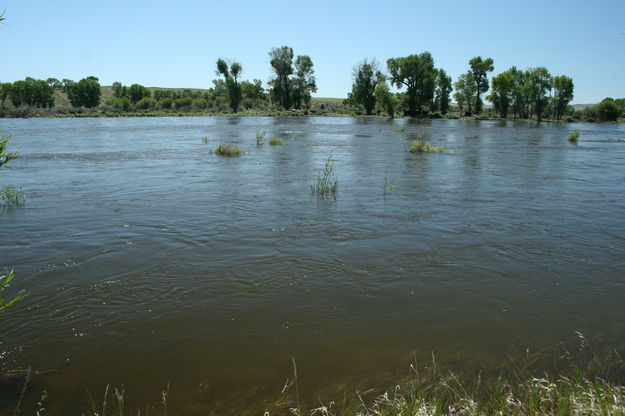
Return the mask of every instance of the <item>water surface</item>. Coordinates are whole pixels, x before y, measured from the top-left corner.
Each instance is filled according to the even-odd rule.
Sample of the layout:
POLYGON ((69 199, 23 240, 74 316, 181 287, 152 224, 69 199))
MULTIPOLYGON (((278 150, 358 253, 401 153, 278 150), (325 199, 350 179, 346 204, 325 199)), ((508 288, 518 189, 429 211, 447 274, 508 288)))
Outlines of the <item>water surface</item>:
MULTIPOLYGON (((16 269, 16 283, 30 295, 1 317, 0 368, 60 369, 57 373, 33 379, 32 394, 48 389, 50 412, 86 410, 86 388, 101 396, 106 384, 123 385, 133 403, 159 402, 162 387, 170 385, 170 406, 182 415, 214 408, 236 397, 242 407, 277 398, 296 360, 302 396, 332 395, 343 386, 386 384, 414 359, 435 352, 439 359, 469 368, 497 368, 519 351, 546 349, 581 332, 590 339, 625 352, 625 149, 623 125, 573 124, 440 120, 417 122, 371 118, 195 118, 50 119, 0 120, 0 128, 13 135, 9 146, 22 152, 13 169, 0 172, 0 183, 23 186, 27 205, 1 211, 0 268, 16 269), (332 155, 340 189, 335 198, 320 198, 310 193, 309 183, 332 155), (404 151, 418 135, 451 150, 438 154, 413 155, 404 151), (248 152, 240 158, 223 158, 211 153, 222 142, 234 142, 248 152), (262 130, 284 139, 284 146, 256 146, 255 132, 262 130), (568 144, 567 135, 576 128, 582 132, 578 146, 568 144), (397 190, 383 192, 384 177, 397 190), (197 394, 200 382, 209 393, 197 394)), ((0 393, 6 404, 13 401, 16 391, 5 387, 0 393)))

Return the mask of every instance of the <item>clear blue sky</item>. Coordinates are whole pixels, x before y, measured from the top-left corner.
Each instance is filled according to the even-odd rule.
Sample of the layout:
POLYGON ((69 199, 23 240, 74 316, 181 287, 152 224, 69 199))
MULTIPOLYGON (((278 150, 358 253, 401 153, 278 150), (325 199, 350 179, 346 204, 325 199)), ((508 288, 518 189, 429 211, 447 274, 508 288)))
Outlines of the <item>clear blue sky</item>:
POLYGON ((0 11, 4 10, 8 25, 0 26, 1 55, 0 82, 14 81, 28 76, 45 79, 49 77, 77 79, 90 75, 98 76, 103 86, 119 81, 125 84, 139 83, 148 86, 208 88, 215 77, 215 63, 218 57, 237 59, 243 66, 245 79, 261 79, 265 84, 271 76, 268 53, 271 48, 286 45, 293 47, 295 54, 307 54, 314 60, 319 97, 345 97, 351 88, 352 67, 364 58, 375 58, 383 65, 388 58, 430 51, 437 67, 443 67, 454 79, 467 70, 468 60, 477 55, 494 58, 496 75, 514 65, 520 68, 544 66, 554 75, 566 74, 575 81, 575 103, 593 103, 607 96, 625 97, 625 21, 625 0, 461 1, 319 1, 164 1, 0 0, 0 11))

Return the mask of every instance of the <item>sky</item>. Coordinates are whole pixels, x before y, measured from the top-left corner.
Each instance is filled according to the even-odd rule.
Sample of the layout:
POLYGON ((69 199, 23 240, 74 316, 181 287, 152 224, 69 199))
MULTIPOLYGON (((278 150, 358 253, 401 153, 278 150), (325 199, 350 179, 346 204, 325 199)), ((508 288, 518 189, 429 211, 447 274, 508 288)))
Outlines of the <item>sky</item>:
POLYGON ((0 12, 4 10, 7 24, 0 26, 0 82, 10 82, 28 77, 46 79, 50 77, 76 80, 95 74, 105 86, 117 81, 127 85, 138 83, 149 87, 210 88, 215 77, 216 60, 221 57, 242 63, 244 79, 259 79, 265 84, 272 78, 268 54, 272 47, 291 46, 296 54, 309 55, 313 60, 318 89, 314 96, 344 98, 351 89, 353 67, 365 58, 376 58, 383 70, 387 59, 430 51, 437 67, 445 69, 454 80, 468 69, 468 61, 474 56, 493 57, 495 69, 491 77, 513 66, 523 69, 544 66, 553 74, 573 77, 575 88, 574 103, 595 103, 608 96, 615 98, 625 97, 625 0, 459 1, 383 1, 351 0, 285 1, 105 0, 9 0, 0 0, 0 12))

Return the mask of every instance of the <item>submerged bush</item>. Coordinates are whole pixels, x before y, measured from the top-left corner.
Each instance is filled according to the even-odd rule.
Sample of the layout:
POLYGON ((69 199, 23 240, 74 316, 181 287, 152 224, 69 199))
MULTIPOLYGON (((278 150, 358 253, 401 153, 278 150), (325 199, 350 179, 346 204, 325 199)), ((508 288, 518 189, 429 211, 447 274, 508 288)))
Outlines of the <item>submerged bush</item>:
POLYGON ((215 153, 221 156, 228 157, 237 157, 243 154, 244 152, 242 149, 232 144, 220 144, 215 151, 215 153))
POLYGON ((283 140, 277 137, 273 137, 269 140, 269 144, 273 146, 279 146, 283 145, 283 140))
POLYGON ((208 136, 204 136, 202 139, 202 142, 205 144, 207 144, 210 140, 208 136))
POLYGON ((337 192, 338 188, 338 181, 334 173, 334 161, 331 156, 325 161, 324 168, 318 173, 315 179, 310 183, 311 192, 323 196, 331 193, 333 194, 337 192))
POLYGON ((568 138, 569 142, 573 143, 577 143, 580 135, 580 131, 576 129, 572 132, 571 133, 568 138))
POLYGON ((442 147, 435 146, 430 143, 419 139, 420 140, 415 140, 411 146, 408 150, 408 152, 415 153, 433 153, 442 152, 446 149, 442 147))

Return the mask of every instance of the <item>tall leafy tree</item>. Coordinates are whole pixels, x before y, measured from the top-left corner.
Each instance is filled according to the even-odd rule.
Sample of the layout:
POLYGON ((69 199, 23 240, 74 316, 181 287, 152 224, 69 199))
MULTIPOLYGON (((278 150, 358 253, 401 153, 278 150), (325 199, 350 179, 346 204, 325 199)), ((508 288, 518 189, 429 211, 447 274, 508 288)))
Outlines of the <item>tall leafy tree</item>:
POLYGON ((513 99, 513 95, 515 88, 515 80, 512 72, 510 70, 500 74, 492 79, 491 84, 492 82, 491 92, 487 99, 492 102, 496 111, 500 114, 502 118, 507 118, 510 106, 513 99))
POLYGON ((454 89, 457 91, 454 97, 458 103, 462 102, 466 104, 468 113, 472 115, 472 108, 471 104, 475 101, 476 95, 477 87, 473 78, 470 72, 460 75, 456 82, 454 84, 454 89))
POLYGON ((229 65, 224 59, 218 59, 217 64, 217 74, 220 74, 224 77, 230 102, 230 107, 235 114, 237 112, 242 99, 242 90, 239 82, 239 78, 242 72, 242 66, 237 62, 233 62, 229 65))
POLYGON ((429 52, 424 52, 418 55, 412 55, 405 57, 387 59, 387 65, 391 78, 391 84, 399 88, 405 87, 407 103, 410 115, 414 117, 420 114, 423 106, 427 104, 432 100, 437 72, 434 66, 433 58, 429 52))
POLYGON ((395 109, 399 102, 399 100, 396 95, 391 92, 389 87, 384 76, 380 73, 378 73, 376 86, 375 89, 375 95, 376 101, 378 106, 384 109, 389 117, 394 119, 395 109))
POLYGON ((569 103, 573 98, 574 87, 572 78, 562 75, 553 78, 553 84, 554 94, 553 98, 554 118, 560 120, 569 103))
POLYGON ((379 66, 375 60, 376 59, 370 60, 365 59, 354 67, 353 72, 353 81, 351 94, 351 98, 354 104, 363 106, 367 115, 371 115, 376 103, 376 96, 375 94, 377 85, 380 79, 379 75, 380 73, 379 66))
POLYGON ((128 97, 133 104, 135 104, 140 101, 144 98, 150 98, 151 94, 150 90, 146 87, 142 85, 138 84, 133 84, 127 89, 128 97))
POLYGON ((291 81, 292 85, 292 100, 293 106, 297 109, 301 109, 303 104, 310 105, 311 97, 311 93, 317 92, 316 80, 314 74, 312 59, 306 55, 298 55, 295 60, 294 69, 294 75, 291 81))
POLYGON ((477 57, 473 58, 469 61, 470 69, 470 73, 476 86, 475 112, 479 115, 481 113, 482 107, 481 95, 489 90, 489 85, 487 73, 494 71, 493 59, 489 58, 483 60, 480 55, 477 57))
POLYGON ((79 107, 94 108, 100 103, 101 91, 98 77, 90 76, 82 79, 77 83, 71 80, 65 79, 62 81, 64 91, 65 91, 72 106, 79 107))
POLYGON ((540 120, 549 101, 547 94, 551 89, 551 76, 546 68, 542 67, 528 69, 526 77, 527 79, 525 86, 528 102, 532 109, 529 115, 531 117, 532 113, 540 120))
POLYGON ((275 78, 269 82, 272 87, 272 97, 274 102, 280 107, 284 109, 289 109, 291 106, 291 87, 290 76, 294 73, 293 62, 293 49, 287 46, 283 46, 279 48, 272 48, 269 54, 270 58, 270 64, 275 74, 275 78))
POLYGON ((435 101, 436 105, 443 115, 448 112, 450 99, 450 94, 452 90, 452 81, 451 77, 447 75, 445 71, 441 67, 438 71, 436 83, 436 97, 435 101))

